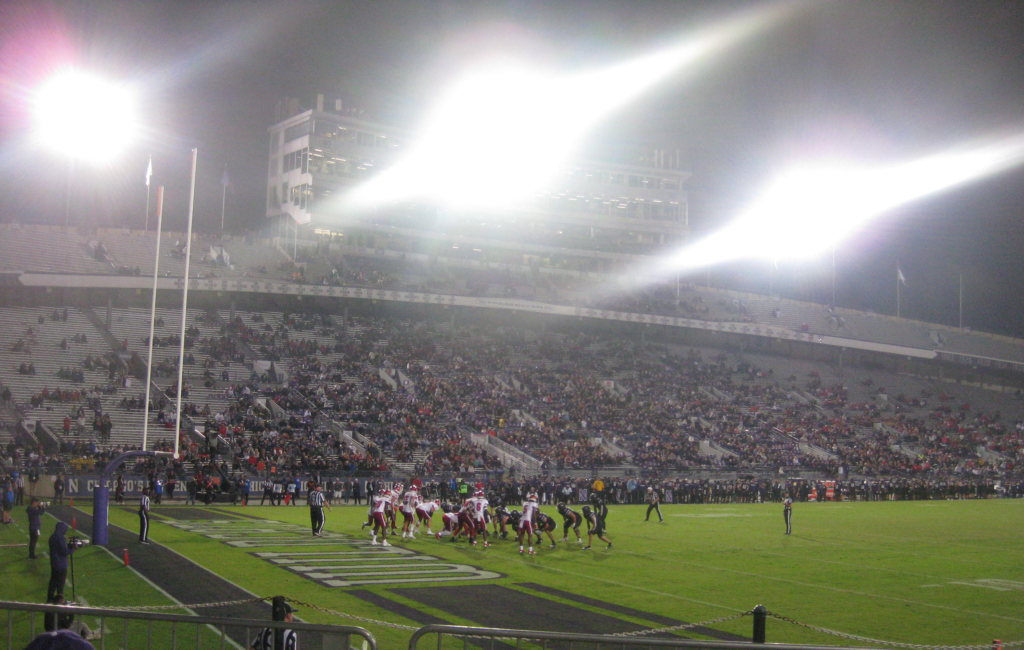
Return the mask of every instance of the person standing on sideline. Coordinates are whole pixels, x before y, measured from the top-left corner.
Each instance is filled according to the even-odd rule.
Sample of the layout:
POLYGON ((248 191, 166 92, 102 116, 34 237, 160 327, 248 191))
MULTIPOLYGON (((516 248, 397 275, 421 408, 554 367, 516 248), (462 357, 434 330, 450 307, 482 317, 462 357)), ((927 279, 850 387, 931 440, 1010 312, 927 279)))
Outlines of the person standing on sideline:
POLYGON ((29 559, 36 559, 36 549, 41 530, 41 517, 45 510, 45 506, 41 505, 38 498, 32 498, 27 509, 29 524, 29 533, 30 537, 29 546, 29 559))
POLYGON ((54 482, 53 488, 54 490, 54 502, 63 506, 63 497, 65 489, 65 482, 62 475, 58 474, 54 482))
POLYGON ((320 484, 315 484, 313 490, 307 493, 307 502, 310 508, 310 513, 313 536, 321 537, 325 519, 323 511, 324 506, 331 510, 330 504, 326 500, 320 484))
POLYGON ((785 498, 783 502, 784 506, 784 518, 786 529, 785 535, 791 535, 792 529, 791 523, 792 515, 792 507, 793 501, 788 493, 786 493, 785 498))
POLYGON ((13 475, 14 477, 16 490, 15 491, 15 505, 24 505, 25 491, 25 479, 23 473, 19 472, 15 472, 13 475))
POLYGON ((648 521, 652 510, 656 512, 659 518, 659 522, 663 522, 664 520, 660 510, 660 498, 658 492, 652 487, 648 487, 647 492, 646 499, 649 505, 647 511, 645 521, 648 521))
POLYGON ((148 544, 149 516, 150 503, 149 488, 143 488, 143 493, 140 499, 139 515, 140 519, 140 543, 148 544))
POLYGON ((51 574, 47 592, 47 602, 51 602, 55 597, 63 595, 68 569, 68 558, 75 549, 68 546, 65 536, 69 528, 65 522, 59 521, 56 525, 54 532, 50 537, 48 542, 50 557, 51 574))

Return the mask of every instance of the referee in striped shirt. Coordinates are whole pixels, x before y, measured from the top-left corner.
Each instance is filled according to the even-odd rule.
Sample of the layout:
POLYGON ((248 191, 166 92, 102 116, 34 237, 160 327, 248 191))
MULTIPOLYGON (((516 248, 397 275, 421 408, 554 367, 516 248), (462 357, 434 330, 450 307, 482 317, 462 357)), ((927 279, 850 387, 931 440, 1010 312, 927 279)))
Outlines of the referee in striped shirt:
POLYGON ((139 513, 140 521, 140 543, 148 544, 149 516, 150 503, 149 488, 144 488, 140 501, 139 513))
POLYGON ((316 484, 313 491, 308 493, 307 501, 310 508, 310 513, 313 536, 322 536, 322 531, 325 521, 323 509, 325 505, 329 509, 331 508, 330 504, 326 503, 325 497, 322 491, 322 485, 316 484))

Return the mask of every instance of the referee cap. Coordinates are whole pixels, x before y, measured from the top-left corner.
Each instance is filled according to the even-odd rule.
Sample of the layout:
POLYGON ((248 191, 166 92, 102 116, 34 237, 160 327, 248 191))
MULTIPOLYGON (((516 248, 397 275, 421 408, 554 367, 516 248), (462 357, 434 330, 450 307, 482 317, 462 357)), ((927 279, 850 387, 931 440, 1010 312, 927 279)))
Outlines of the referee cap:
POLYGON ((284 612, 287 614, 294 613, 298 611, 291 606, 291 605, 286 602, 283 605, 284 612))

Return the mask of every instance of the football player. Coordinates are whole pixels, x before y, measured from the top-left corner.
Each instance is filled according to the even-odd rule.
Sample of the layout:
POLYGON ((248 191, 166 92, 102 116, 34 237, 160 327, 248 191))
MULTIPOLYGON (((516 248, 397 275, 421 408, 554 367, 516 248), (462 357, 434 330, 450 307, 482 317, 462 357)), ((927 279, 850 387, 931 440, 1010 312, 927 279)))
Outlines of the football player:
POLYGON ((582 539, 579 530, 582 520, 582 516, 570 508, 564 503, 559 503, 557 509, 559 513, 563 518, 563 542, 569 542, 567 535, 570 528, 575 532, 578 544, 582 544, 582 539))
POLYGON ((531 491, 523 505, 523 510, 518 525, 519 554, 523 554, 523 538, 526 537, 529 543, 529 555, 535 555, 533 547, 534 522, 538 509, 537 496, 535 492, 531 491))
POLYGON ((442 506, 438 498, 433 501, 421 501, 416 507, 416 516, 418 525, 426 525, 428 535, 433 533, 431 529, 432 519, 432 514, 442 506))
POLYGON ((373 500, 373 512, 374 526, 372 536, 372 545, 378 545, 377 537, 379 529, 381 539, 380 544, 384 546, 392 546, 387 540, 387 530, 386 511, 390 508, 391 502, 391 492, 385 490, 383 494, 375 496, 373 500))

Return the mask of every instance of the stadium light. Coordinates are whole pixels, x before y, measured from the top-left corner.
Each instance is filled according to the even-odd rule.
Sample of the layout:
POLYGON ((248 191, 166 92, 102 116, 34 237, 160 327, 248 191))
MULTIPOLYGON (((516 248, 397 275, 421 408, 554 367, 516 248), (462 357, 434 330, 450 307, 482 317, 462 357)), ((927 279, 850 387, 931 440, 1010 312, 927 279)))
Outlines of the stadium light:
POLYGON ((493 207, 496 201, 506 204, 536 194, 551 178, 562 170, 589 129, 674 72, 693 69, 740 41, 766 28, 798 3, 785 3, 749 12, 696 34, 679 45, 610 67, 574 74, 533 69, 510 59, 485 61, 466 73, 443 94, 428 115, 411 152, 391 168, 356 188, 349 197, 350 205, 360 207, 412 199, 424 199, 453 207, 493 207))
POLYGON ((125 150, 138 134, 138 121, 135 95, 126 87, 81 70, 67 69, 56 74, 41 85, 33 97, 34 135, 40 143, 53 150, 72 159, 98 163, 109 162, 125 150))
POLYGON ((733 222, 704 239, 659 262, 661 272, 695 269, 741 259, 792 260, 817 256, 831 249, 875 218, 894 208, 918 199, 1004 170, 1024 162, 1024 133, 982 143, 976 143, 902 163, 873 166, 852 163, 810 164, 792 169, 778 178, 733 222))

